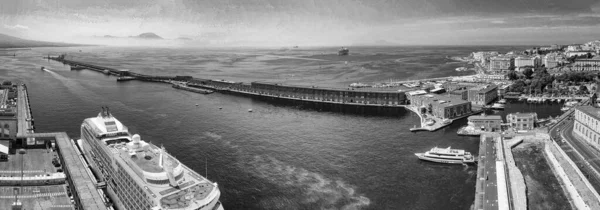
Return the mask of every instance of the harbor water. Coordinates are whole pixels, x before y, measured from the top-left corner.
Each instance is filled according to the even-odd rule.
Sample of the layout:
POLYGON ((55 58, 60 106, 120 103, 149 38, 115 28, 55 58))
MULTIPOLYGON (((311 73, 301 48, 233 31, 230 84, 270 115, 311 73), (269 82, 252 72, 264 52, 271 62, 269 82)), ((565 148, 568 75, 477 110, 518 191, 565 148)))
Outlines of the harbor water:
MULTIPOLYGON (((447 60, 444 56, 461 56, 480 49, 475 47, 420 47, 351 49, 350 56, 342 57, 325 53, 329 49, 310 49, 294 51, 246 49, 226 50, 192 50, 94 47, 72 48, 40 48, 22 52, 16 57, 0 57, 0 76, 4 79, 27 83, 37 132, 67 131, 71 137, 78 138, 80 126, 84 118, 96 116, 102 106, 109 106, 112 113, 143 139, 164 147, 184 164, 218 183, 222 192, 221 200, 227 209, 469 209, 474 199, 476 171, 474 166, 441 165, 418 160, 414 153, 427 151, 435 146, 465 149, 477 155, 479 140, 474 137, 456 136, 457 129, 466 124, 466 118, 435 132, 410 133, 409 128, 419 124, 419 117, 408 111, 400 111, 391 115, 364 112, 331 112, 271 102, 262 99, 216 93, 205 95, 174 89, 169 85, 136 81, 116 82, 116 78, 85 70, 73 71, 59 63, 41 59, 48 54, 68 53, 73 59, 153 75, 186 75, 203 78, 249 81, 263 80, 292 82, 306 84, 347 84, 354 82, 385 81, 391 79, 413 79, 468 74, 473 72, 457 72, 453 70, 465 64, 447 60), (39 70, 43 65, 48 70, 39 70)), ((530 104, 510 101, 506 110, 497 114, 515 111, 537 111, 540 118, 560 114, 560 104, 530 104)), ((508 50, 513 48, 499 47, 494 50, 508 50)))

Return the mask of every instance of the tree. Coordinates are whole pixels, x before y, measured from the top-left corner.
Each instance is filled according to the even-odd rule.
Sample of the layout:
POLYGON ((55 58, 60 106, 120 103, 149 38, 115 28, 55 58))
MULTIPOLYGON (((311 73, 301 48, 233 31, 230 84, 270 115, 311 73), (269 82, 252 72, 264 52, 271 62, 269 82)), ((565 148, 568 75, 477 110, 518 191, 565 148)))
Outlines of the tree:
POLYGON ((510 80, 514 80, 518 79, 518 76, 516 72, 514 71, 510 71, 507 75, 508 79, 510 80))
POLYGON ((526 68, 523 72, 523 73, 527 79, 531 79, 533 74, 533 70, 530 68, 526 68))
POLYGON ((584 94, 588 92, 587 86, 584 85, 580 85, 579 90, 580 94, 584 94))

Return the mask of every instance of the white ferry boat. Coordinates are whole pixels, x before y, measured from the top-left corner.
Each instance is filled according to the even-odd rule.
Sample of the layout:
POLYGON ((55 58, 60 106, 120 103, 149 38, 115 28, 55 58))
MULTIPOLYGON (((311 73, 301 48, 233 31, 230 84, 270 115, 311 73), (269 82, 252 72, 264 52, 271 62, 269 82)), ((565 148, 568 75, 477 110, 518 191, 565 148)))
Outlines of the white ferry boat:
POLYGON ((158 147, 148 142, 143 141, 138 134, 131 135, 123 124, 111 115, 108 109, 103 107, 102 111, 97 117, 85 119, 81 127, 81 138, 78 142, 90 167, 98 179, 99 184, 103 182, 112 204, 115 209, 145 209, 156 210, 177 209, 182 210, 186 209, 201 210, 224 210, 219 200, 220 191, 216 182, 212 182, 181 163, 174 157, 167 153, 164 147, 158 147))
POLYGON ((445 148, 441 148, 435 147, 430 150, 424 153, 414 153, 419 159, 433 162, 453 164, 474 163, 475 159, 470 153, 463 150, 453 149, 451 147, 445 148))

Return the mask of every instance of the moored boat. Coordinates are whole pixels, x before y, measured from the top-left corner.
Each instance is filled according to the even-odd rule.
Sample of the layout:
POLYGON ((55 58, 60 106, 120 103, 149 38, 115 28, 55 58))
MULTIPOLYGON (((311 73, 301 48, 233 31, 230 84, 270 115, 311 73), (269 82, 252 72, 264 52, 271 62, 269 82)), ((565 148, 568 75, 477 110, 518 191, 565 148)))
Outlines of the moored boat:
POLYGON ((505 108, 505 105, 501 103, 494 103, 491 107, 491 109, 502 110, 505 108))
POLYGON ((475 163, 475 157, 469 153, 463 150, 455 149, 451 149, 451 147, 445 148, 441 148, 435 147, 430 150, 424 153, 414 153, 419 159, 434 162, 440 163, 455 164, 464 164, 475 163))

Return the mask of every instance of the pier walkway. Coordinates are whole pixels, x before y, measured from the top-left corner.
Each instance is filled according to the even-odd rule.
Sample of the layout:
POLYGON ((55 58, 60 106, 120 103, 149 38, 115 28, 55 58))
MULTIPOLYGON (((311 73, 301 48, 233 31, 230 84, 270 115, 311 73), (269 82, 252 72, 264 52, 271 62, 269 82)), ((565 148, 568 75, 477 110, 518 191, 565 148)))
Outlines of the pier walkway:
POLYGON ((74 191, 73 193, 74 197, 78 197, 77 202, 77 206, 83 207, 86 210, 103 210, 107 209, 101 196, 98 192, 95 185, 92 181, 92 177, 87 173, 86 169, 75 148, 67 134, 63 132, 55 133, 35 134, 41 136, 54 136, 56 141, 62 162, 69 179, 69 183, 74 191))

